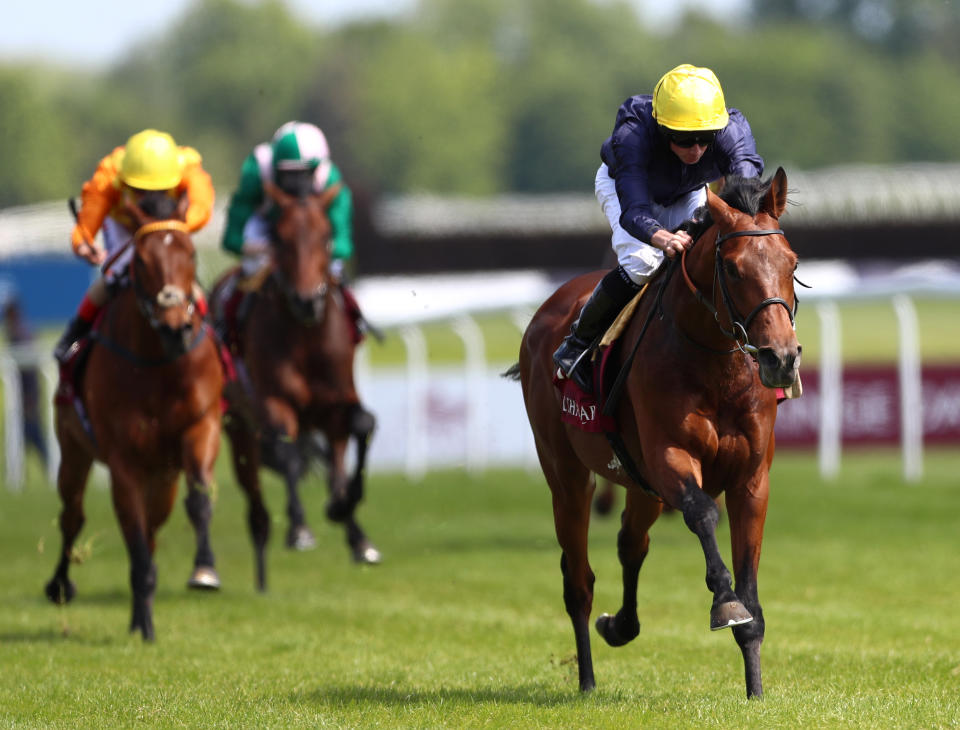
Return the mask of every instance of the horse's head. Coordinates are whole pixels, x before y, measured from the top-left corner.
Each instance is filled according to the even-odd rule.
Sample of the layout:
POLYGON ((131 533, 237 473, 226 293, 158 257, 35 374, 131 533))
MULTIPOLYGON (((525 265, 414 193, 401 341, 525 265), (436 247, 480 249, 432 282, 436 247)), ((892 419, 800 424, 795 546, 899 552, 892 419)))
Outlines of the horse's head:
POLYGON ((195 302, 193 289, 196 275, 196 252, 184 220, 188 201, 185 195, 179 202, 173 201, 173 208, 145 206, 143 202, 127 202, 126 207, 138 227, 133 238, 134 254, 131 263, 131 282, 141 311, 153 329, 159 334, 164 350, 168 356, 174 357, 184 353, 193 339, 195 302))
POLYGON ((771 179, 764 181, 754 178, 730 178, 719 196, 707 191, 707 206, 713 229, 703 236, 703 244, 713 240, 712 257, 704 247, 698 258, 699 278, 712 277, 714 286, 713 301, 719 312, 715 317, 722 330, 736 342, 740 348, 754 356, 759 366, 761 382, 768 387, 789 387, 796 380, 802 349, 798 342, 794 327, 795 298, 794 279, 797 259, 778 223, 787 203, 787 181, 785 172, 780 167, 771 179))
POLYGON ((331 238, 331 227, 326 211, 340 189, 339 185, 332 186, 319 195, 293 196, 268 182, 263 185, 267 194, 277 206, 277 216, 273 226, 273 248, 274 276, 294 317, 303 322, 316 323, 323 318, 330 284, 331 238))

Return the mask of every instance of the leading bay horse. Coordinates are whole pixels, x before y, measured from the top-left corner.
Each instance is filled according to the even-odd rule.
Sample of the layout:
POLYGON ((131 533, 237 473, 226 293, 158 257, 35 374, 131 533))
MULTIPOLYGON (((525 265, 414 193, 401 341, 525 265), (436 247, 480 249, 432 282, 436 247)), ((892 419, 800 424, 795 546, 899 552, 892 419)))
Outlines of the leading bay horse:
POLYGON ((108 305, 99 328, 95 331, 80 389, 84 420, 71 399, 57 398, 56 431, 62 453, 57 482, 62 505, 60 520, 62 546, 55 574, 46 586, 46 596, 55 603, 69 602, 77 592, 68 575, 74 542, 84 522, 83 496, 93 460, 103 461, 109 471, 112 500, 128 551, 133 598, 130 631, 139 630, 146 641, 154 638, 152 606, 156 583, 156 566, 153 560, 157 530, 170 517, 181 472, 188 483, 187 512, 197 531, 196 570, 215 575, 207 530, 214 465, 219 450, 223 373, 217 349, 195 305, 196 251, 183 221, 184 204, 176 211, 180 219, 154 220, 134 204, 127 207, 139 226, 130 245, 134 248, 129 270, 129 284, 108 305))
MULTIPOLYGON (((357 522, 354 513, 363 496, 365 463, 369 439, 374 427, 374 417, 362 407, 354 381, 355 339, 341 290, 330 274, 331 227, 325 212, 340 188, 333 185, 321 195, 293 196, 266 181, 265 192, 278 208, 271 236, 271 263, 268 275, 259 290, 250 296, 248 308, 237 333, 240 379, 226 388, 229 408, 224 425, 231 443, 235 473, 248 500, 248 520, 255 551, 257 588, 266 588, 265 550, 270 524, 259 481, 260 462, 282 475, 287 490, 288 546, 303 549, 314 546, 298 491, 298 482, 308 468, 311 456, 320 455, 328 468, 327 518, 345 525, 347 543, 356 562, 378 563, 381 556, 357 522), (353 472, 349 476, 346 469, 347 449, 352 438, 357 445, 353 472)), ((218 283, 212 298, 219 301, 228 277, 237 274, 228 272, 218 283)))
POLYGON ((777 403, 775 388, 790 386, 796 380, 801 351, 793 328, 795 256, 777 222, 786 205, 787 179, 781 167, 769 181, 729 179, 720 197, 708 191, 706 228, 680 260, 654 280, 623 335, 616 364, 628 367, 622 396, 612 412, 626 448, 626 459, 621 459, 604 436, 563 424, 552 356, 603 272, 585 275, 566 283, 539 308, 523 336, 519 361, 505 375, 519 377, 542 469, 551 490, 556 533, 562 552, 563 599, 574 628, 581 691, 595 688, 588 623, 593 601, 594 574, 588 560, 587 541, 594 473, 627 487, 618 547, 623 587, 622 606, 615 615, 600 615, 595 628, 610 646, 621 646, 638 636, 637 579, 650 544, 649 530, 666 503, 678 510, 699 541, 706 561, 706 584, 713 596, 710 629, 731 628, 744 658, 747 697, 762 697, 760 649, 764 634, 764 619, 758 596, 757 573, 767 505, 777 403), (719 515, 714 499, 724 492, 729 516, 735 589, 719 551, 715 533, 719 515))

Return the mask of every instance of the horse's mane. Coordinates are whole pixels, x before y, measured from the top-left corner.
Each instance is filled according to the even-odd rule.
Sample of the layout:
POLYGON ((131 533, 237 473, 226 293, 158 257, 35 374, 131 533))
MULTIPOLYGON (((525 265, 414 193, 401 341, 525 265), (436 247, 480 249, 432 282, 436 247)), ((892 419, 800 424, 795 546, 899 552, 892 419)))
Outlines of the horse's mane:
MULTIPOLYGON (((773 178, 762 180, 758 177, 745 177, 738 175, 731 175, 726 177, 724 184, 719 196, 726 204, 753 217, 758 214, 762 200, 769 190, 773 178)), ((695 240, 714 223, 706 205, 697 209, 692 219, 683 223, 679 228, 688 232, 695 240)))

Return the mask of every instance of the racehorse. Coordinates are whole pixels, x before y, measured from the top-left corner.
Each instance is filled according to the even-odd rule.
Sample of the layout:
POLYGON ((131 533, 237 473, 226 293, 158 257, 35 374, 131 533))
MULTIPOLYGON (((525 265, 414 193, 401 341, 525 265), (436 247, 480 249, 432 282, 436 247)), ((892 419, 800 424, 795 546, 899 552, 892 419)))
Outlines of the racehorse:
POLYGON ((797 260, 777 222, 786 207, 787 179, 781 167, 770 180, 728 179, 720 196, 707 192, 706 217, 693 246, 650 283, 657 296, 644 295, 622 338, 615 364, 625 368, 622 396, 608 411, 614 417, 625 448, 615 454, 611 440, 563 423, 552 355, 603 272, 581 276, 561 286, 537 311, 524 334, 518 363, 504 375, 519 377, 542 469, 551 490, 556 533, 562 552, 563 598, 574 629, 581 691, 595 688, 588 623, 593 601, 594 574, 588 561, 587 540, 593 484, 590 471, 628 488, 617 545, 623 584, 622 606, 614 616, 602 614, 595 628, 610 646, 621 646, 638 636, 637 587, 639 571, 649 549, 649 530, 666 504, 677 509, 700 542, 706 562, 706 583, 713 596, 709 625, 714 631, 730 626, 744 658, 747 697, 762 697, 760 649, 764 634, 764 619, 758 596, 757 573, 767 506, 778 389, 793 385, 802 353, 794 331, 794 273, 797 260), (719 514, 714 500, 724 491, 730 523, 735 590, 714 536, 719 514))
MULTIPOLYGON (((264 189, 278 210, 271 236, 272 267, 258 292, 252 294, 237 336, 242 378, 227 387, 229 407, 224 426, 231 441, 235 473, 248 499, 248 520, 255 551, 257 588, 266 589, 265 547, 269 536, 269 518, 262 497, 259 475, 260 462, 282 475, 286 486, 288 523, 287 546, 305 550, 315 545, 298 492, 298 483, 318 449, 328 468, 327 518, 345 524, 347 541, 356 562, 380 563, 380 555, 357 522, 353 513, 363 496, 365 463, 369 439, 374 427, 374 417, 362 407, 354 382, 353 368, 356 345, 342 295, 330 272, 330 225, 325 212, 339 189, 333 186, 320 195, 292 196, 268 182, 264 189), (352 474, 348 476, 345 457, 351 437, 356 443, 356 459, 352 474)), ((217 300, 233 271, 224 275, 215 287, 213 297, 217 300)))
POLYGON ((213 486, 213 471, 219 448, 223 375, 217 348, 195 306, 196 252, 183 220, 186 200, 175 210, 180 219, 155 220, 134 203, 127 206, 138 227, 130 245, 134 249, 128 271, 130 285, 115 295, 93 335, 82 383, 78 385, 84 418, 72 400, 57 397, 56 432, 62 452, 57 481, 63 507, 59 518, 63 544, 54 576, 46 586, 46 596, 55 603, 69 602, 77 592, 68 575, 73 544, 84 522, 83 497, 90 468, 96 458, 109 468, 112 500, 130 557, 133 601, 130 631, 139 630, 146 641, 154 639, 152 606, 156 583, 156 566, 153 560, 157 531, 171 513, 181 472, 185 472, 188 486, 187 512, 198 533, 193 582, 199 574, 215 576, 207 529, 210 513, 209 491, 213 486))

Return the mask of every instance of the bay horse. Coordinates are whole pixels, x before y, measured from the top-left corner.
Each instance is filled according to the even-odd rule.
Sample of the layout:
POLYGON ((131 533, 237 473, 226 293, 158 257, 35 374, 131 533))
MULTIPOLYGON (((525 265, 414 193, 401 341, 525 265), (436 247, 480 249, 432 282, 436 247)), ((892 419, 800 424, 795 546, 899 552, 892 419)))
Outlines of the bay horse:
POLYGON ((79 393, 86 417, 82 419, 73 401, 58 397, 55 410, 56 434, 62 451, 57 480, 62 509, 59 520, 63 543, 53 578, 46 585, 46 596, 55 603, 69 602, 77 592, 68 575, 73 544, 84 522, 83 497, 93 460, 103 461, 109 471, 112 500, 129 555, 133 598, 130 631, 139 630, 145 640, 154 640, 152 609, 157 577, 154 559, 157 529, 168 519, 174 505, 180 473, 185 473, 188 487, 187 512, 198 534, 193 582, 198 573, 216 576, 207 527, 211 511, 209 493, 214 484, 213 469, 219 451, 223 373, 216 345, 195 306, 196 251, 183 220, 187 200, 184 196, 172 219, 155 220, 134 203, 127 206, 138 227, 130 245, 134 249, 128 271, 130 285, 118 293, 105 309, 99 328, 94 332, 79 393))
MULTIPOLYGON (((228 411, 224 425, 232 446, 234 471, 248 500, 248 521, 255 552, 257 588, 266 590, 265 548, 269 535, 269 517, 263 500, 259 478, 261 462, 281 475, 286 485, 288 522, 287 547, 309 549, 315 545, 298 492, 298 484, 313 456, 320 456, 328 468, 327 518, 345 525, 347 543, 356 562, 377 564, 382 557, 357 522, 354 513, 363 496, 367 448, 375 423, 373 415, 363 408, 354 381, 355 340, 341 291, 330 272, 331 228, 326 211, 339 189, 334 185, 319 195, 293 196, 266 181, 265 192, 278 208, 271 235, 271 263, 268 275, 257 292, 248 296, 249 305, 236 337, 241 377, 227 388, 228 411), (350 439, 356 442, 356 458, 352 474, 347 474, 346 457, 350 439)), ((213 300, 222 299, 222 289, 235 270, 224 275, 214 288, 213 300)))
POLYGON ((540 462, 551 491, 556 534, 562 551, 563 600, 574 627, 580 690, 595 688, 588 623, 592 608, 594 577, 588 559, 588 529, 594 484, 590 471, 628 488, 617 544, 623 584, 622 605, 615 615, 602 614, 595 628, 610 646, 621 646, 638 636, 637 579, 650 545, 649 530, 666 504, 676 508, 699 541, 706 561, 706 584, 713 596, 709 627, 714 630, 731 627, 744 659, 747 697, 762 697, 760 648, 764 635, 764 619, 758 595, 757 574, 767 506, 777 404, 775 388, 788 387, 795 381, 802 351, 794 331, 794 275, 797 259, 777 221, 786 207, 787 181, 782 167, 768 180, 729 178, 720 196, 707 191, 706 218, 693 246, 650 283, 657 296, 645 294, 624 333, 615 364, 627 367, 621 399, 610 409, 627 450, 623 459, 602 434, 587 432, 561 422, 561 397, 553 382, 555 366, 551 357, 604 271, 581 276, 561 286, 536 312, 522 339, 519 362, 504 374, 520 380, 540 462), (720 513, 714 499, 724 492, 730 525, 735 589, 718 548, 715 531, 720 513))

